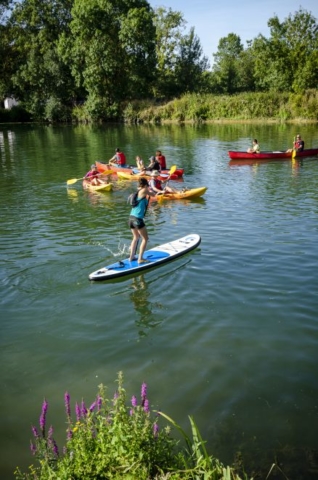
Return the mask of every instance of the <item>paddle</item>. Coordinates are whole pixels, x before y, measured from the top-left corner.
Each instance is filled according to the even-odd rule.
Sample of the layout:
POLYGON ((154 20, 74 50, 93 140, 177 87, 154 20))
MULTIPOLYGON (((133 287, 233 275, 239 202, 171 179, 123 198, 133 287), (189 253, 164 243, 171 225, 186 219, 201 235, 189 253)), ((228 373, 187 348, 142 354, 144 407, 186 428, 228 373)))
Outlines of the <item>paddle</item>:
MULTIPOLYGON (((75 183, 80 180, 83 180, 87 177, 83 177, 81 178, 75 178, 67 180, 67 185, 71 185, 75 183)), ((97 175, 97 176, 106 175, 110 175, 115 173, 115 172, 111 170, 107 170, 97 175)))
POLYGON ((296 138, 294 137, 293 149, 292 154, 292 158, 293 160, 296 156, 296 152, 295 145, 296 138))

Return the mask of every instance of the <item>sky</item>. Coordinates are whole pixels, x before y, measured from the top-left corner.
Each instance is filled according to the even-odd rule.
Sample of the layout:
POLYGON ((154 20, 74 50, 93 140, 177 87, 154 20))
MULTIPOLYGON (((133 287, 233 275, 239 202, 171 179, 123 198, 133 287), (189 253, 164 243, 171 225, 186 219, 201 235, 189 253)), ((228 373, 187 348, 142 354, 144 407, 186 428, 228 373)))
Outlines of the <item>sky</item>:
POLYGON ((300 7, 313 15, 318 23, 318 0, 147 0, 153 8, 161 6, 182 12, 183 16, 187 23, 185 33, 194 26, 196 35, 199 37, 204 55, 208 57, 210 64, 214 63, 212 55, 217 52, 219 40, 231 33, 234 33, 240 37, 244 48, 247 46, 246 41, 251 40, 261 34, 268 38, 270 37, 270 33, 267 23, 269 19, 276 15, 282 23, 291 13, 292 17, 300 7))

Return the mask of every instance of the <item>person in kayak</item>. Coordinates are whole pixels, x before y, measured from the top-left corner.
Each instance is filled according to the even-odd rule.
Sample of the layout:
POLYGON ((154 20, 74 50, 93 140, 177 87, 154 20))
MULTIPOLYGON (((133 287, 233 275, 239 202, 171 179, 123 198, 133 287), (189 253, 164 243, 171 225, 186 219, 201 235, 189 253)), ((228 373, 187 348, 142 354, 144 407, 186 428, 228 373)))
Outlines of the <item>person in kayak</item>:
POLYGON ((157 150, 155 156, 156 159, 159 163, 161 167, 161 170, 165 170, 167 168, 166 165, 166 161, 165 157, 160 150, 157 150))
POLYGON ((140 156, 136 156, 136 165, 138 169, 142 171, 145 170, 144 162, 143 161, 141 157, 140 156))
POLYGON ((136 206, 132 207, 129 218, 128 224, 131 230, 133 237, 130 247, 130 255, 129 260, 132 261, 136 259, 135 257, 139 239, 141 238, 141 243, 139 248, 138 261, 139 264, 145 263, 148 261, 142 257, 145 251, 148 240, 148 234, 146 226, 144 222, 144 218, 146 214, 150 196, 155 196, 155 193, 151 191, 148 187, 148 181, 144 178, 140 178, 138 184, 138 194, 137 198, 138 202, 136 206))
POLYGON ((108 161, 109 165, 116 165, 123 168, 126 167, 126 157, 124 153, 118 148, 116 148, 115 153, 115 155, 108 161))
POLYGON ((99 178, 101 174, 99 172, 97 168, 96 164, 92 164, 91 167, 91 168, 87 173, 84 178, 88 181, 93 185, 101 185, 109 183, 106 180, 106 182, 99 178))
POLYGON ((151 156, 149 160, 150 160, 150 164, 148 165, 146 169, 150 171, 160 171, 161 169, 160 163, 158 161, 155 156, 151 156))
POLYGON ((154 192, 156 195, 166 193, 175 193, 178 191, 168 186, 167 183, 169 179, 169 176, 166 181, 167 182, 164 182, 157 177, 161 174, 157 171, 155 170, 151 172, 151 178, 149 181, 149 187, 150 191, 154 192))
POLYGON ((296 152, 300 152, 304 150, 305 144, 305 143, 302 139, 300 134, 297 134, 295 141, 293 143, 293 148, 287 150, 288 153, 293 152, 294 149, 296 152))
POLYGON ((247 153, 256 153, 254 154, 260 153, 260 149, 257 139, 254 139, 252 143, 252 147, 250 148, 248 148, 247 153))

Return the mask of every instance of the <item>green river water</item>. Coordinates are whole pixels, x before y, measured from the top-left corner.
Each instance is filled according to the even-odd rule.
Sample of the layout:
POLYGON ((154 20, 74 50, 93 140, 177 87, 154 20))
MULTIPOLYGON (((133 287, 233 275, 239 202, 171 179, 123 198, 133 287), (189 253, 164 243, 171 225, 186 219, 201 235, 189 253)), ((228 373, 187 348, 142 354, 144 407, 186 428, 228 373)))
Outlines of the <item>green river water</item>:
POLYGON ((147 382, 150 404, 172 417, 189 432, 188 415, 193 415, 210 452, 226 464, 232 464, 239 454, 248 473, 262 472, 263 479, 276 459, 288 479, 318 478, 318 314, 318 246, 318 157, 236 166, 229 165, 228 150, 246 150, 255 136, 263 150, 284 149, 291 146, 294 135, 300 131, 308 148, 318 146, 318 125, 219 125, 200 126, 64 126, 0 125, 0 156, 1 246, 0 250, 1 334, 1 363, 0 478, 11 479, 17 464, 24 470, 35 461, 30 452, 31 424, 38 424, 43 397, 49 401, 48 423, 54 425, 56 438, 61 450, 65 437, 64 391, 70 392, 72 405, 84 398, 88 405, 94 400, 99 383, 105 384, 112 396, 118 371, 123 370, 128 398, 139 394, 141 382, 147 382), (200 233, 202 240, 199 248, 171 263, 143 274, 111 282, 90 283, 88 273, 127 255, 131 236, 127 223, 129 212, 127 197, 134 188, 133 183, 115 182, 113 193, 95 194, 83 191, 80 181, 67 189, 66 179, 82 177, 95 160, 108 161, 116 147, 121 147, 132 164, 137 153, 147 160, 159 147, 166 156, 168 165, 176 164, 185 169, 184 181, 173 186, 209 186, 206 194, 199 200, 153 203, 146 218, 150 248, 190 233, 200 233))

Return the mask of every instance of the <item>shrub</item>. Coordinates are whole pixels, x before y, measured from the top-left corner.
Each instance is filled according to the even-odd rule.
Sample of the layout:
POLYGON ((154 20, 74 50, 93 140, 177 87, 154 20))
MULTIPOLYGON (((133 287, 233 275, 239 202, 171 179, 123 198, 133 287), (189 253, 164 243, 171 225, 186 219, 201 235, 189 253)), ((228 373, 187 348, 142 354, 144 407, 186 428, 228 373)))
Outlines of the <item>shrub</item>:
POLYGON ((86 479, 133 479, 137 480, 164 479, 178 480, 183 479, 240 480, 231 467, 226 468, 216 459, 209 456, 197 427, 191 417, 192 439, 168 416, 156 410, 154 418, 151 416, 146 384, 142 383, 139 403, 135 396, 131 397, 131 407, 126 407, 126 393, 123 387, 123 376, 120 371, 117 378, 118 388, 112 400, 106 399, 106 391, 103 385, 99 385, 99 390, 95 400, 88 409, 83 402, 75 404, 75 419, 72 414, 69 393, 64 394, 67 421, 66 444, 61 450, 54 439, 52 425, 47 431, 46 422, 48 402, 44 400, 39 421, 39 428, 32 426, 33 438, 31 442, 31 451, 39 461, 39 465, 29 467, 30 473, 22 473, 18 467, 15 472, 16 479, 40 479, 44 480, 61 479, 81 480, 86 479), (163 428, 158 427, 160 417, 165 419, 181 433, 186 448, 179 448, 179 442, 171 437, 171 427, 168 425, 163 428))

